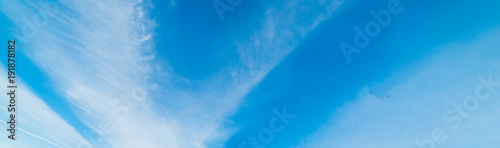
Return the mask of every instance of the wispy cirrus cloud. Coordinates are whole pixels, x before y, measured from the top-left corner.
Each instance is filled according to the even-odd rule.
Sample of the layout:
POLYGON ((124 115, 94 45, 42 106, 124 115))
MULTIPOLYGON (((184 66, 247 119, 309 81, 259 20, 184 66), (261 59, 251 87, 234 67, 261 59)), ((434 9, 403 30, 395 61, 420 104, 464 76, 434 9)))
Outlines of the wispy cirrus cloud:
POLYGON ((362 89, 356 99, 344 105, 332 113, 328 123, 319 128, 317 132, 311 135, 295 147, 313 148, 328 147, 348 148, 365 147, 420 147, 419 143, 436 135, 435 131, 443 131, 444 141, 433 142, 436 147, 494 147, 499 145, 497 136, 490 136, 486 137, 483 135, 496 135, 500 130, 497 125, 500 121, 495 118, 500 112, 496 106, 500 103, 499 87, 493 88, 497 91, 490 91, 484 86, 480 93, 490 93, 489 99, 481 100, 477 110, 470 111, 463 109, 470 116, 466 118, 455 112, 450 114, 446 112, 455 110, 456 106, 474 102, 463 101, 469 96, 477 95, 477 87, 484 84, 481 79, 488 81, 491 73, 493 82, 500 82, 500 67, 498 58, 500 45, 497 41, 499 29, 497 29, 465 43, 452 43, 438 48, 437 52, 403 69, 397 71, 385 81, 373 87, 362 89), (369 88, 392 95, 388 99, 379 101, 368 93, 369 88), (452 128, 460 123, 457 129, 452 128), (456 118, 450 121, 451 117, 456 118))
MULTIPOLYGON (((25 84, 20 77, 17 77, 15 85, 19 87, 15 89, 16 95, 15 117, 16 132, 15 141, 7 138, 7 136, 0 138, 0 145, 4 147, 66 147, 75 144, 85 144, 89 142, 74 128, 70 125, 54 111, 25 84)), ((6 95, 2 95, 0 98, 1 110, 0 115, 3 117, 9 117, 11 113, 6 108, 10 103, 10 98, 6 95)), ((10 122, 9 119, 3 121, 6 118, 2 118, 3 125, 7 130, 9 126, 5 122, 10 122)), ((11 85, 7 82, 7 79, 2 79, 0 83, 3 86, 11 85)), ((8 92, 12 89, 7 90, 4 86, 1 91, 8 92)), ((5 67, 0 67, 0 71, 6 71, 5 67)), ((7 77, 7 75, 3 72, 0 76, 7 77)))
MULTIPOLYGON (((20 44, 26 48, 24 53, 48 75, 56 89, 75 109, 76 114, 82 122, 93 130, 93 134, 86 138, 96 147, 207 147, 208 144, 221 143, 234 131, 234 127, 226 127, 228 120, 223 119, 238 107, 245 95, 256 85, 287 55, 300 44, 300 40, 322 21, 331 16, 344 1, 293 1, 285 0, 274 3, 267 10, 262 26, 247 40, 236 43, 240 61, 236 65, 221 71, 208 79, 200 82, 193 82, 176 73, 168 64, 168 59, 156 58, 157 54, 153 41, 155 21, 149 18, 149 12, 153 7, 152 2, 135 0, 111 0, 105 1, 92 0, 88 1, 66 1, 64 5, 59 5, 57 14, 49 17, 45 25, 38 27, 38 32, 29 39, 29 44, 20 44), (144 85, 145 79, 152 78, 161 83, 156 89, 149 89, 144 85), (188 88, 176 85, 181 83, 190 84, 188 88)), ((16 10, 6 8, 5 12, 17 26, 23 26, 23 22, 15 19, 24 16, 32 16, 37 12, 39 3, 29 2, 9 2, 21 6, 16 10)), ((14 28, 18 31, 24 28, 14 28)))
MULTIPOLYGON (((256 85, 283 59, 300 44, 300 40, 309 32, 315 28, 317 24, 333 14, 344 1, 284 1, 273 3, 267 10, 261 26, 246 40, 235 42, 239 56, 239 60, 238 64, 233 65, 228 68, 221 69, 218 73, 207 79, 192 84, 190 80, 184 80, 195 88, 190 90, 175 88, 168 88, 173 93, 167 93, 167 96, 179 96, 184 108, 177 111, 173 111, 173 114, 179 114, 183 120, 179 121, 184 125, 189 125, 188 129, 195 129, 185 133, 185 138, 195 139, 202 145, 205 143, 213 144, 213 141, 222 141, 232 134, 237 128, 231 122, 224 118, 232 114, 242 102, 242 98, 256 85), (299 6, 302 9, 294 9, 299 6)), ((173 73, 173 79, 186 79, 173 73)), ((218 147, 222 144, 214 144, 218 147)), ((173 99, 169 101, 177 102, 173 99)))

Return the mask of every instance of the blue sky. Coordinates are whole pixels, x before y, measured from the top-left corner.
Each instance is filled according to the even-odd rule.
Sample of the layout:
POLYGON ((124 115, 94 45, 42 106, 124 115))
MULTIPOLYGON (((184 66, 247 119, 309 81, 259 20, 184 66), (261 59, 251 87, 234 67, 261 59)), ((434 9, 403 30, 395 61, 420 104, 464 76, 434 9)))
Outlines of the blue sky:
MULTIPOLYGON (((240 148, 253 147, 292 148, 421 147, 500 147, 498 132, 500 95, 495 82, 500 82, 499 48, 500 18, 499 2, 492 0, 478 2, 468 1, 392 0, 378 1, 356 0, 289 0, 267 1, 206 0, 197 2, 176 0, 154 1, 147 0, 29 1, 13 1, 1 0, 0 4, 2 21, 0 30, 2 41, 16 38, 17 48, 19 107, 18 140, 13 141, 0 137, 0 147, 99 147, 240 148), (376 20, 371 13, 389 12, 393 5, 398 6, 399 13, 391 13, 391 19, 386 26, 380 26, 380 32, 368 38, 369 42, 362 48, 356 45, 356 26, 366 33, 365 26, 376 20), (358 47, 359 52, 346 57, 340 46, 342 42, 358 47), (387 99, 379 101, 368 92, 372 91, 379 96, 392 95, 387 99), (231 11, 218 14, 214 3, 231 11), (455 112, 457 106, 465 108, 466 113, 455 112)), ((7 96, 3 94, 0 104, 1 121, 7 121, 7 96)), ((6 70, 5 59, 0 69, 6 70)), ((4 53, 0 58, 7 59, 4 53)))

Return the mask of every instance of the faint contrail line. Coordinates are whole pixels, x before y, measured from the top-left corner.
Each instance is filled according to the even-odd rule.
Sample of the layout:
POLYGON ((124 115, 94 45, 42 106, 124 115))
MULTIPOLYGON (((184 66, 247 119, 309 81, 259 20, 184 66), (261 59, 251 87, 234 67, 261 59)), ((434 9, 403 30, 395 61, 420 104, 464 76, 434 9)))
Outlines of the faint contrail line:
MULTIPOLYGON (((57 147, 62 148, 64 148, 52 142, 38 136, 22 129, 18 127, 15 128, 18 129, 23 132, 28 134, 39 139, 49 143, 57 147)), ((6 124, 8 125, 5 121, 1 120, 0 120, 1 122, 6 124)))

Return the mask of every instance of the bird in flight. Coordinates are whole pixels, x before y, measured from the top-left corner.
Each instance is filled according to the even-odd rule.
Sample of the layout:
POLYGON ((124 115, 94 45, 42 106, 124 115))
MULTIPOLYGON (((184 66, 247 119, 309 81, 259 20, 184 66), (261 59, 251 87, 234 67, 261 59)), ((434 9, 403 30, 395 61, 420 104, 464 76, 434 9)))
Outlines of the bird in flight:
POLYGON ((382 97, 379 97, 375 95, 371 90, 370 93, 374 96, 378 98, 378 100, 379 100, 390 97, 391 95, 386 96, 382 97))

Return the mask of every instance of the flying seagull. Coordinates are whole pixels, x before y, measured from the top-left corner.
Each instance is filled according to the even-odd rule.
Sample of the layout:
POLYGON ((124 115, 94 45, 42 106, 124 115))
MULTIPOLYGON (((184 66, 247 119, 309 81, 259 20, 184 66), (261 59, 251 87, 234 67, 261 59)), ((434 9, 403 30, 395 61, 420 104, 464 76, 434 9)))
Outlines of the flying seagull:
POLYGON ((379 98, 379 97, 375 95, 371 90, 370 93, 374 96, 378 98, 378 100, 379 100, 390 97, 391 95, 386 96, 382 97, 379 98))

